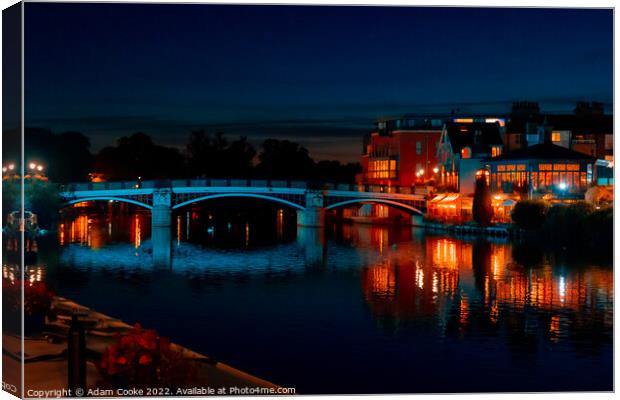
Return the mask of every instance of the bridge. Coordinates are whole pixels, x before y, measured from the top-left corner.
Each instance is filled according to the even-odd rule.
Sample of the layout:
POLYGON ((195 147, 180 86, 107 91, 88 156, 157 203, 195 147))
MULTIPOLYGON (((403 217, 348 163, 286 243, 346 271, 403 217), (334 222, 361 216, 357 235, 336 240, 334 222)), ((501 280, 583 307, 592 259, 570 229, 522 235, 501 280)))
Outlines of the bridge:
POLYGON ((426 201, 425 194, 410 187, 380 186, 353 184, 312 183, 301 181, 254 179, 184 179, 180 180, 77 183, 65 185, 60 193, 67 205, 90 201, 116 201, 130 203, 151 210, 152 227, 171 227, 173 210, 192 204, 207 200, 236 197, 255 198, 274 202, 296 209, 298 226, 313 227, 320 227, 324 225, 325 211, 349 205, 375 203, 388 205, 409 213, 413 219, 420 219, 426 211, 426 201))

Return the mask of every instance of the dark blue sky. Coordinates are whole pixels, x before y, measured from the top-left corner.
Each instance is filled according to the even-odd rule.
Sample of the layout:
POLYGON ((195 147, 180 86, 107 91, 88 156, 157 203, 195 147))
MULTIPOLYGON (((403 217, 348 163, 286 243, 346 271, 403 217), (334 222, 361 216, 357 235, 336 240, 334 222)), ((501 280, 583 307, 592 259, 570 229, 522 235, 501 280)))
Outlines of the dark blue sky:
POLYGON ((506 112, 513 100, 538 100, 545 110, 570 112, 576 100, 596 100, 612 104, 613 54, 613 16, 611 10, 350 7, 94 4, 61 4, 27 3, 25 18, 26 125, 62 130, 77 130, 91 136, 95 150, 114 141, 117 137, 139 131, 147 132, 162 144, 183 145, 191 129, 200 127, 248 136, 257 143, 264 137, 288 137, 304 143, 316 158, 357 159, 361 149, 361 134, 371 128, 371 121, 378 116, 410 112, 448 112, 455 107, 464 112, 506 112))

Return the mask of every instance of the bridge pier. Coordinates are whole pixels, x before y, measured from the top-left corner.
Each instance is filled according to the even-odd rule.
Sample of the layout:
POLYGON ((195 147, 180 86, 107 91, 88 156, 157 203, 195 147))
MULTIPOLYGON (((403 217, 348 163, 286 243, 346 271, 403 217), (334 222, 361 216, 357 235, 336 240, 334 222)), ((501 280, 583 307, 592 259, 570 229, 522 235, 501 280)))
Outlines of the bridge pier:
POLYGON ((156 189, 153 193, 152 201, 151 220, 152 228, 161 227, 170 227, 172 223, 171 218, 172 216, 171 189, 156 189))
POLYGON ((320 191, 306 191, 305 201, 306 205, 306 209, 297 211, 297 222, 298 226, 309 227, 323 227, 325 223, 325 209, 323 208, 324 200, 324 194, 320 191))
POLYGON ((157 268, 170 268, 172 259, 171 229, 170 227, 154 226, 151 232, 152 252, 153 266, 157 268))
POLYGON ((324 235, 325 235, 324 229, 317 227, 307 227, 299 226, 297 229, 297 242, 300 248, 302 248, 304 252, 304 260, 306 266, 319 266, 323 264, 324 257, 325 243, 324 235))
POLYGON ((321 208, 309 208, 302 211, 301 210, 297 211, 297 225, 301 227, 323 227, 325 223, 325 210, 321 208))
POLYGON ((151 233, 152 251, 153 265, 160 268, 164 267, 167 268, 171 266, 171 261, 172 255, 171 244, 172 206, 171 199, 172 197, 170 189, 157 189, 153 191, 151 217, 151 233))

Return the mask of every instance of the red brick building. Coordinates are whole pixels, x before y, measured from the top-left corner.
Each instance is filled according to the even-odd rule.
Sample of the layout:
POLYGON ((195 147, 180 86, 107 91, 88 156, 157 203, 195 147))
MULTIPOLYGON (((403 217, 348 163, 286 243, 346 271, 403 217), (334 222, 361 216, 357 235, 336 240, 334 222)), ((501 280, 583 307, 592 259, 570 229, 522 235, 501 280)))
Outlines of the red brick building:
POLYGON ((387 186, 407 186, 422 185, 437 178, 437 148, 445 118, 420 118, 404 116, 400 118, 385 119, 377 121, 376 129, 365 138, 364 151, 361 162, 363 171, 358 177, 358 183, 365 184, 387 186))

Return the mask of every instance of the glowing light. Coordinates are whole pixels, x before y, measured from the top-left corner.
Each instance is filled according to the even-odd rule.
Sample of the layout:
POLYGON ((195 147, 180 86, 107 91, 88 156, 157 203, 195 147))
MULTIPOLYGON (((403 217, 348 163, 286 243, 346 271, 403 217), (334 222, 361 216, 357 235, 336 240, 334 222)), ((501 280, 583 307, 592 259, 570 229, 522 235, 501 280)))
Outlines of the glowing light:
POLYGON ((433 172, 436 173, 440 172, 439 171, 439 169, 440 168, 437 167, 433 168, 433 172))
MULTIPOLYGON (((134 246, 137 250, 140 247, 141 243, 141 223, 140 219, 136 214, 134 221, 134 246)), ((138 255, 137 252, 136 255, 138 255)))
POLYGON ((423 175, 424 174, 424 170, 422 169, 419 170, 420 175, 423 175))
POLYGON ((42 171, 43 170, 43 166, 41 165, 39 165, 35 168, 39 171, 42 171))
POLYGON ((29 166, 30 169, 34 169, 36 168, 36 164, 34 163, 30 163, 29 166))
POLYGON ((505 121, 504 119, 496 118, 486 118, 485 121, 485 123, 497 123, 502 127, 506 126, 505 125, 505 121))
POLYGON ((2 170, 3 172, 7 172, 7 167, 3 167, 2 170))
POLYGON ((423 289, 424 285, 424 272, 421 268, 417 267, 416 268, 416 275, 415 279, 417 286, 421 289, 423 289))
POLYGON ((558 184, 558 188, 561 190, 566 190, 567 188, 567 184, 563 182, 562 182, 558 184))
POLYGON ((9 170, 14 170, 15 166, 14 164, 10 164, 8 167, 9 170))

